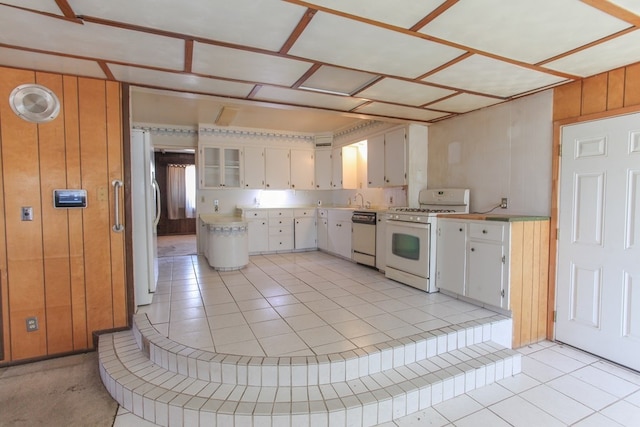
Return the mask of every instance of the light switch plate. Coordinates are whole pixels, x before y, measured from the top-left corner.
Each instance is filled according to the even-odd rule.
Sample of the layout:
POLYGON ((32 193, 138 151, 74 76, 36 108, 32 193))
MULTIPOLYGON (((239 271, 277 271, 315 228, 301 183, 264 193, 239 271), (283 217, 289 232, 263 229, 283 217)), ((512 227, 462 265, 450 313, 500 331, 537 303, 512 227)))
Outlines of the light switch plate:
POLYGON ((22 207, 21 212, 21 217, 22 221, 33 221, 33 208, 31 207, 22 207))

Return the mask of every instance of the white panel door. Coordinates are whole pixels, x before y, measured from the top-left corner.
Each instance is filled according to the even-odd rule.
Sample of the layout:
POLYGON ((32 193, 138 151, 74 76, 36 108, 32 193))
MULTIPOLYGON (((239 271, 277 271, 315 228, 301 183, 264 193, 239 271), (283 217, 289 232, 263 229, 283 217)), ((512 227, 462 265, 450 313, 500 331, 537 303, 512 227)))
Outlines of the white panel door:
POLYGON ((640 114, 633 114, 563 127, 560 185, 560 205, 558 247, 556 339, 640 371, 640 261, 640 114))

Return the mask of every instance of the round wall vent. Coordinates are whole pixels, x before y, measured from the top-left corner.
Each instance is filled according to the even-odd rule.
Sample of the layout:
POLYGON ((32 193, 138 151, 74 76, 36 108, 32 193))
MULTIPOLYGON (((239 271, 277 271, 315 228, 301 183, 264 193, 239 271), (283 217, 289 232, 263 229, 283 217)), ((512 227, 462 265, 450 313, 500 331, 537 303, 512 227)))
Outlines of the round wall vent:
POLYGON ((10 93, 9 102, 11 107, 15 114, 27 121, 37 123, 43 123, 51 121, 55 119, 59 113, 60 109, 60 104, 56 95, 50 90, 42 85, 32 84, 25 84, 17 87, 10 93))

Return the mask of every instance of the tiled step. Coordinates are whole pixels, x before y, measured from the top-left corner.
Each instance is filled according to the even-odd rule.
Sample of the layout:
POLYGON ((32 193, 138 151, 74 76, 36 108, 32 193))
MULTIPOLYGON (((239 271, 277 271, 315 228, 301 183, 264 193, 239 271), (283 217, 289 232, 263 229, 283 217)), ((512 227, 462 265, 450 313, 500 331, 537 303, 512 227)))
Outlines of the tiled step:
MULTIPOLYGON (((435 337, 436 352, 420 359, 406 355, 408 348, 422 348, 422 344, 403 342, 404 354, 393 346, 378 351, 379 357, 371 354, 357 356, 358 375, 350 373, 355 370, 342 355, 330 355, 325 358, 305 358, 306 379, 301 386, 295 378, 303 372, 296 369, 295 358, 262 358, 260 384, 249 384, 250 358, 237 357, 227 360, 227 356, 212 354, 221 359, 209 366, 209 378, 202 378, 206 369, 197 365, 202 354, 194 354, 191 348, 173 348, 166 354, 176 354, 175 369, 171 370, 149 359, 154 339, 144 340, 145 327, 138 318, 139 329, 100 336, 99 346, 100 370, 103 382, 116 401, 135 415, 162 426, 259 426, 263 425, 302 426, 369 426, 399 418, 500 379, 521 372, 520 354, 489 341, 474 343, 467 340, 467 328, 455 332, 455 337, 465 336, 463 346, 453 346, 453 331, 435 337), (222 373, 234 364, 232 360, 236 361, 235 375, 222 373), (371 369, 371 361, 380 359, 380 369, 371 369), (264 379, 265 372, 272 372, 276 379, 264 379), (211 367, 220 365, 220 375, 212 372, 211 367), (321 382, 321 375, 328 375, 329 382, 321 382), (152 343, 140 349, 138 342, 152 343)), ((167 365, 173 368, 172 356, 166 356, 167 365)), ((163 350, 155 349, 156 355, 163 350)))
POLYGON ((301 357, 268 357, 228 355, 194 349, 175 342, 158 333, 143 313, 134 317, 133 333, 139 346, 151 361, 168 371, 203 380, 242 385, 259 386, 305 386, 352 380, 357 378, 422 360, 471 345, 491 341, 507 346, 511 336, 511 319, 498 315, 476 320, 346 352, 324 355, 301 357))

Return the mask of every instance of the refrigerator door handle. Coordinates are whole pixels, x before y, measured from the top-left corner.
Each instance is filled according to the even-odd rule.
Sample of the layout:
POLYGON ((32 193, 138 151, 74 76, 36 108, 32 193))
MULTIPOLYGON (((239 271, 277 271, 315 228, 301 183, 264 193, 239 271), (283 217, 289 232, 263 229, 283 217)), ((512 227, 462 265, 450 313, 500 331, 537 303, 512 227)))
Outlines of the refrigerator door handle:
POLYGON ((161 196, 160 189, 158 183, 154 178, 152 184, 154 188, 155 192, 156 206, 156 215, 153 222, 154 227, 158 227, 157 226, 160 220, 161 214, 161 196))
POLYGON ((120 221, 119 194, 119 189, 123 186, 123 182, 119 180, 113 180, 112 185, 114 189, 114 224, 111 229, 115 232, 123 232, 124 228, 120 221))

